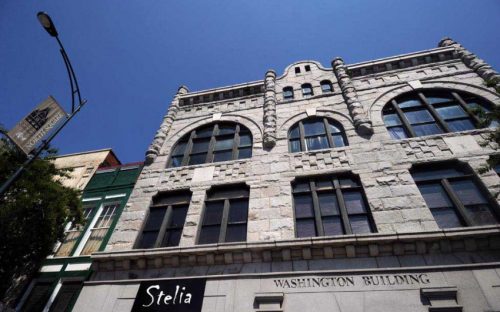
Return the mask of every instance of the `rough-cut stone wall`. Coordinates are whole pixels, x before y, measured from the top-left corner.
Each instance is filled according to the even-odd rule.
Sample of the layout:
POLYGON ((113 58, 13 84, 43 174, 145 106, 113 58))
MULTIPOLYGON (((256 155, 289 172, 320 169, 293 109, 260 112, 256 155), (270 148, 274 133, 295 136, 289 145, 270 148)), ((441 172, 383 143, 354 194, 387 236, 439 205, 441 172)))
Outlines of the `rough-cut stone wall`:
MULTIPOLYGON (((437 226, 409 172, 412 165, 417 163, 455 159, 467 163, 475 170, 492 154, 498 152, 495 144, 480 145, 486 138, 489 130, 477 130, 401 140, 391 139, 383 123, 381 113, 383 106, 392 98, 402 93, 421 88, 447 88, 474 93, 500 106, 500 98, 491 89, 484 86, 482 78, 458 58, 454 58, 366 75, 348 78, 349 65, 337 64, 336 75, 332 69, 322 68, 318 63, 310 61, 298 62, 288 67, 282 76, 275 78, 269 75, 266 79, 266 94, 246 97, 239 106, 237 99, 174 108, 175 114, 168 114, 151 150, 155 157, 153 163, 145 167, 107 247, 107 251, 131 250, 147 213, 152 197, 159 192, 177 189, 191 189, 192 197, 180 245, 186 247, 195 245, 206 191, 214 185, 237 183, 246 183, 250 190, 247 242, 260 242, 294 239, 294 215, 292 204, 291 183, 296 177, 351 172, 360 177, 378 233, 386 234, 438 230, 437 226), (217 120, 234 121, 245 125, 253 134, 253 156, 249 159, 167 169, 169 154, 178 139, 193 129, 217 120), (312 116, 324 116, 337 120, 345 130, 349 146, 311 152, 289 153, 287 135, 289 128, 300 120, 312 116), (282 89, 287 86, 294 87, 295 99, 283 101, 282 89), (312 83, 314 96, 302 98, 301 84, 312 83), (323 94, 319 82, 326 79, 332 82, 334 92, 323 94), (360 136, 356 130, 362 123, 373 130, 372 136, 360 136), (264 149, 266 137, 275 140, 275 146, 264 149), (275 132, 266 132, 266 120, 275 125, 275 132), (299 67, 302 71, 296 75, 294 68, 299 67), (339 74, 339 66, 343 68, 344 73, 339 74), (307 64, 311 70, 304 70, 307 64)), ((480 175, 481 181, 488 187, 491 196, 498 196, 500 180, 494 171, 480 175)), ((182 99, 182 94, 178 94, 174 102, 182 99)))

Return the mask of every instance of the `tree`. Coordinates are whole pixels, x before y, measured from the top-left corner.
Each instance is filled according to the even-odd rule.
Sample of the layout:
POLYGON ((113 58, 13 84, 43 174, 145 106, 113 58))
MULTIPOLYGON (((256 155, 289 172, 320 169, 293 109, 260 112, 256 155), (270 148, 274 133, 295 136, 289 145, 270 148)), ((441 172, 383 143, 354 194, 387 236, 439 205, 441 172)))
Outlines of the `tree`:
MULTIPOLYGON (((78 191, 65 187, 57 180, 57 176, 68 177, 68 170, 57 169, 49 159, 55 156, 55 150, 47 150, 24 171, 22 175, 0 199, 0 301, 9 304, 13 304, 13 299, 19 295, 23 286, 36 272, 43 260, 50 254, 55 243, 63 237, 65 224, 69 221, 82 222, 82 210, 78 191)), ((0 184, 7 180, 26 158, 18 149, 5 139, 0 140, 0 184)))
MULTIPOLYGON (((482 126, 488 126, 491 122, 495 121, 499 124, 495 129, 495 131, 490 134, 487 141, 493 141, 500 147, 500 107, 495 106, 490 112, 486 112, 480 109, 474 112, 479 116, 482 126)), ((479 173, 484 173, 500 164, 500 154, 494 154, 488 159, 486 164, 479 169, 479 173)), ((486 86, 491 87, 500 95, 500 78, 496 78, 486 81, 486 86)), ((489 142, 485 142, 486 145, 489 142)))

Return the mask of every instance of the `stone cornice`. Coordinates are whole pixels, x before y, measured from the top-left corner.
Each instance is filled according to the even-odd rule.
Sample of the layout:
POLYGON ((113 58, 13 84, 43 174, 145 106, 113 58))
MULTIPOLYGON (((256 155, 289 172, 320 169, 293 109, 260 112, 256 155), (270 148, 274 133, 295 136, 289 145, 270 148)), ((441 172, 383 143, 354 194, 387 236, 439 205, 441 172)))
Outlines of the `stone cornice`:
POLYGON ((331 237, 320 237, 280 241, 237 243, 202 245, 195 246, 136 250, 117 252, 99 252, 92 255, 94 270, 99 271, 107 271, 137 269, 210 265, 241 263, 256 263, 280 261, 345 258, 392 256, 462 252, 474 252, 484 250, 500 250, 500 226, 476 227, 413 233, 352 235, 331 237))

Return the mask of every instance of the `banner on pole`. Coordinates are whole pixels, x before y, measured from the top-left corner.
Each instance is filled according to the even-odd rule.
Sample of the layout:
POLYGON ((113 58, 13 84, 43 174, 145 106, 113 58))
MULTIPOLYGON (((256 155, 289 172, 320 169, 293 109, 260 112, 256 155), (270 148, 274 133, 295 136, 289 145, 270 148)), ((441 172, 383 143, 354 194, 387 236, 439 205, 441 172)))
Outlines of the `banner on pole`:
POLYGON ((50 130, 56 126, 59 121, 67 117, 67 115, 63 109, 52 96, 50 96, 41 103, 28 115, 23 119, 11 130, 7 134, 10 139, 25 153, 28 154, 37 146, 38 142, 44 138, 48 134, 50 130))

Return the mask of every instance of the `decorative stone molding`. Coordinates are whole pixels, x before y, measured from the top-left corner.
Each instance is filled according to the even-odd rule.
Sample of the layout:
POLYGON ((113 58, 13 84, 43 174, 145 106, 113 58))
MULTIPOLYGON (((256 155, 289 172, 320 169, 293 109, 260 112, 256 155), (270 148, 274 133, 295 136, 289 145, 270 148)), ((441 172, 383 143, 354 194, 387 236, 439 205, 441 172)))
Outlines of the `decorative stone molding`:
POLYGON ((439 43, 439 47, 453 47, 458 55, 461 59, 464 64, 478 74, 482 78, 486 81, 496 80, 495 86, 500 88, 500 74, 496 71, 487 63, 483 60, 479 58, 474 54, 466 49, 461 45, 459 43, 448 37, 444 37, 439 43))
POLYGON ((151 268, 183 267, 201 265, 223 265, 241 263, 255 263, 296 260, 310 260, 358 258, 436 254, 446 254, 451 253, 491 251, 500 249, 500 226, 490 226, 477 228, 465 228, 418 233, 348 235, 333 237, 319 237, 288 240, 281 240, 262 242, 248 242, 219 244, 134 250, 118 252, 98 252, 91 255, 94 271, 112 271, 122 269, 124 261, 133 269, 145 269, 145 263, 152 263, 151 268), (162 261, 153 261, 160 258, 162 261))
POLYGON ((264 113, 263 122, 264 126, 263 141, 264 146, 268 148, 274 147, 276 143, 276 102, 277 104, 275 87, 276 73, 272 70, 267 70, 265 77, 265 88, 264 107, 263 105, 264 113))
POLYGON ((347 68, 343 60, 339 56, 332 61, 333 70, 336 76, 342 92, 344 99, 346 102, 355 127, 358 132, 362 134, 373 134, 372 124, 370 120, 368 119, 362 106, 358 99, 357 93, 349 75, 347 72, 347 68))
POLYGON ((173 100, 170 106, 166 115, 165 115, 162 123, 146 153, 146 164, 151 164, 155 160, 158 155, 161 148, 165 140, 177 113, 179 110, 179 97, 184 94, 188 93, 189 91, 186 86, 181 86, 178 91, 173 100))

